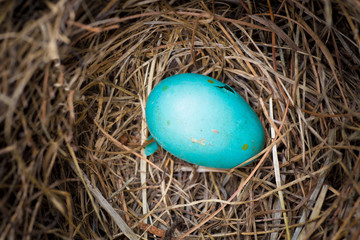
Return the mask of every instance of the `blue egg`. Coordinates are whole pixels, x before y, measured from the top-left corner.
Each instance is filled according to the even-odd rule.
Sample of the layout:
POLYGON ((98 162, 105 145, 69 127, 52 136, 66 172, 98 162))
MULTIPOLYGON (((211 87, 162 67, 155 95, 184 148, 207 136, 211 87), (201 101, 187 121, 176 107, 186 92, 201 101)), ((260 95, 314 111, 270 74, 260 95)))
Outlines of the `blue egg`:
POLYGON ((152 91, 147 101, 146 108, 146 117, 148 128, 152 136, 161 147, 178 158, 198 165, 215 168, 233 168, 259 153, 264 145, 264 131, 259 119, 247 102, 229 86, 210 77, 198 74, 186 73, 172 76, 160 82, 152 91))

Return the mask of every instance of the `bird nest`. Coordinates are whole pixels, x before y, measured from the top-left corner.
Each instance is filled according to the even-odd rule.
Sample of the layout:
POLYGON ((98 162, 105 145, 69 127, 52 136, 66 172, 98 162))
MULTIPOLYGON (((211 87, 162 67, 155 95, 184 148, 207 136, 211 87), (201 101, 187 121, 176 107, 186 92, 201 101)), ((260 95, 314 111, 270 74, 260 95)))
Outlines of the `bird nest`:
POLYGON ((309 1, 234 1, 157 1, 99 1, 0 1, 0 114, 0 180, 0 239, 180 239, 358 239, 360 235, 360 111, 359 78, 360 74, 359 37, 360 6, 357 0, 309 1), (187 72, 204 74, 229 85, 247 101, 259 117, 266 134, 265 148, 252 163, 244 167, 225 170, 211 169, 184 162, 162 149, 148 158, 144 153, 148 135, 144 111, 149 93, 161 80, 172 75, 187 72))

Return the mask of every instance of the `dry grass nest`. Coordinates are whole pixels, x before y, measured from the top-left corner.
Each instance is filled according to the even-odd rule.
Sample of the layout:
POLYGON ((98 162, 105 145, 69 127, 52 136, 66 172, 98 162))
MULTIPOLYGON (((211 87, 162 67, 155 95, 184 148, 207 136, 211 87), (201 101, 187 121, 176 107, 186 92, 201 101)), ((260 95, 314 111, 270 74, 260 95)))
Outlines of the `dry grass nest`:
POLYGON ((0 1, 0 131, 0 239, 272 239, 360 239, 360 80, 360 25, 360 4, 357 0, 271 1, 224 0, 220 1, 167 1, 153 0, 103 1, 60 0, 56 1, 0 1), (260 118, 266 133, 266 147, 249 166, 226 170, 208 169, 182 161, 162 149, 148 158, 144 154, 148 132, 144 115, 146 100, 152 88, 165 77, 186 72, 205 74, 230 85, 248 102, 260 118))

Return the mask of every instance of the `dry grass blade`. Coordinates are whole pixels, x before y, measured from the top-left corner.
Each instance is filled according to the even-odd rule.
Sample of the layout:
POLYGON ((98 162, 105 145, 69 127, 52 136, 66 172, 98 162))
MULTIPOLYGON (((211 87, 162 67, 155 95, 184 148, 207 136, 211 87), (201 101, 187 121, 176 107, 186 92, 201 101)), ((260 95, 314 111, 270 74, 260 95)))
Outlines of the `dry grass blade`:
POLYGON ((127 237, 134 240, 138 238, 134 232, 132 230, 124 221, 115 210, 109 203, 102 195, 101 193, 96 187, 92 186, 92 185, 89 179, 73 162, 69 162, 70 165, 73 170, 78 174, 80 178, 84 179, 84 181, 87 187, 91 193, 97 201, 109 214, 114 221, 124 234, 127 237))
MULTIPOLYGON (((273 163, 274 166, 275 180, 277 188, 280 188, 282 184, 281 182, 282 180, 280 174, 279 162, 277 153, 278 153, 277 147, 275 144, 272 149, 273 163)), ((284 200, 283 191, 279 191, 278 193, 279 195, 279 199, 281 208, 283 212, 284 222, 286 229, 286 235, 287 239, 290 239, 290 235, 287 216, 286 211, 284 200)), ((273 102, 271 97, 269 101, 270 109, 270 116, 272 120, 274 120, 273 109, 273 102)), ((275 130, 272 126, 270 130, 272 139, 274 142, 275 138, 276 134, 275 135, 275 130)))
POLYGON ((0 1, 0 239, 175 239, 179 238, 190 239, 356 239, 360 237, 358 214, 360 207, 360 103, 359 89, 360 63, 360 19, 359 2, 355 0, 273 1, 198 0, 190 1, 166 1, 152 0, 100 1, 0 1), (163 149, 148 157, 143 154, 148 134, 145 116, 146 101, 152 89, 164 78, 183 72, 206 74, 228 84, 245 99, 258 115, 266 133, 266 147, 251 164, 228 170, 199 167, 180 160, 163 149))

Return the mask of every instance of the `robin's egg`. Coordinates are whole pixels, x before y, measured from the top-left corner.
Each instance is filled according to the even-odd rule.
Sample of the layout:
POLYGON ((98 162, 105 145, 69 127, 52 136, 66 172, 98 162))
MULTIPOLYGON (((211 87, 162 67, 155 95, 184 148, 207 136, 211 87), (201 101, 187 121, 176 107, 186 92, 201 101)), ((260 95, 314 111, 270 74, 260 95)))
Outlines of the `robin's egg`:
POLYGON ((246 101, 229 86, 210 77, 198 74, 186 73, 172 76, 160 82, 152 91, 147 101, 146 110, 146 118, 149 130, 152 136, 159 145, 170 153, 179 158, 194 164, 215 168, 232 168, 241 164, 261 151, 264 144, 264 131, 258 117, 246 101))

